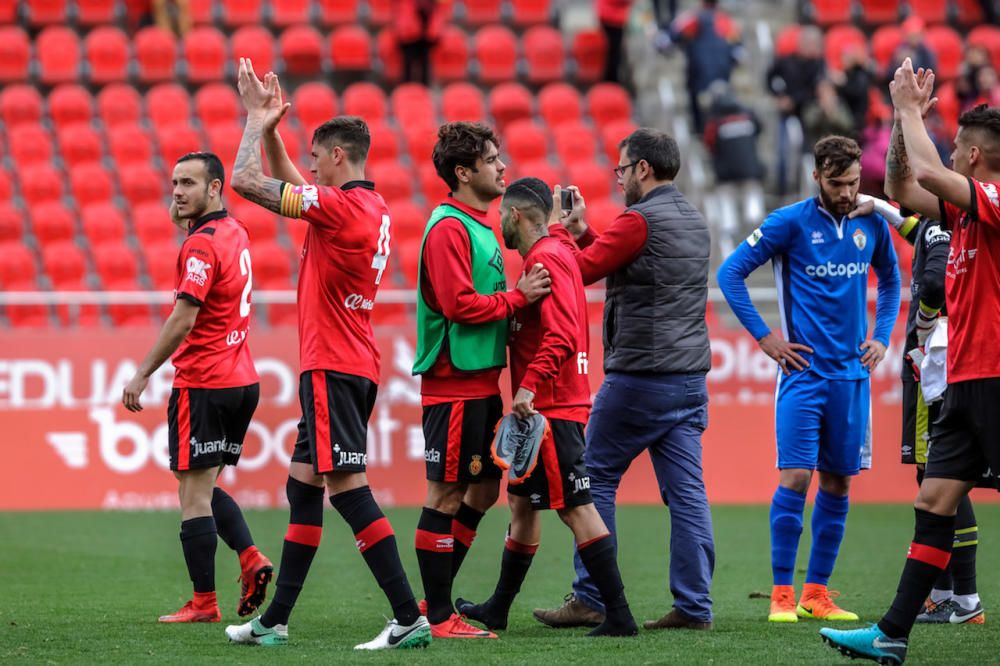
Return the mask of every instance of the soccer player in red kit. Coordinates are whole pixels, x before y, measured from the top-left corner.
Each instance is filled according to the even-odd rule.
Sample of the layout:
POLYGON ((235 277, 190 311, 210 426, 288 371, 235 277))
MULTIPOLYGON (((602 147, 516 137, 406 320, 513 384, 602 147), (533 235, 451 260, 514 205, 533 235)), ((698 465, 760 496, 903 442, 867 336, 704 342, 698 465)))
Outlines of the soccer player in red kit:
POLYGON ((190 153, 178 159, 173 172, 173 201, 169 210, 174 223, 188 231, 178 258, 174 308, 156 342, 123 392, 123 405, 134 413, 142 410, 140 399, 151 375, 171 356, 176 373, 168 408, 168 431, 170 466, 178 480, 182 518, 180 540, 195 594, 178 612, 160 617, 160 622, 217 622, 221 620, 215 592, 215 556, 218 537, 240 555, 242 590, 237 614, 248 615, 262 603, 272 574, 272 564, 256 547, 238 504, 215 483, 224 465, 237 465, 244 438, 259 399, 259 381, 247 342, 251 309, 252 277, 251 256, 247 229, 223 208, 221 196, 225 175, 220 159, 212 153, 190 153))
POLYGON ((441 125, 432 157, 437 172, 452 193, 434 210, 426 226, 419 265, 417 315, 417 345, 413 373, 420 375, 428 494, 416 528, 415 545, 426 598, 426 613, 435 638, 497 638, 493 634, 468 625, 455 613, 451 595, 453 581, 474 538, 480 519, 498 498, 501 471, 493 462, 488 449, 497 423, 503 414, 498 378, 506 362, 507 318, 517 309, 547 294, 548 277, 542 268, 533 269, 519 281, 516 289, 507 291, 501 250, 485 213, 491 202, 503 194, 505 165, 499 155, 499 141, 490 128, 478 123, 458 122, 441 125))
POLYGON ((308 184, 290 161, 277 134, 277 124, 288 107, 282 102, 276 76, 269 74, 264 85, 255 75, 249 60, 240 59, 239 88, 248 116, 233 175, 233 188, 245 198, 286 217, 301 219, 309 225, 302 250, 297 297, 301 370, 299 392, 303 414, 286 486, 291 519, 285 538, 275 595, 263 615, 244 625, 227 627, 226 634, 234 642, 271 645, 287 644, 287 622, 321 539, 324 487, 329 491, 331 503, 353 530, 357 546, 392 607, 394 616, 375 639, 355 649, 385 649, 427 646, 432 636, 426 619, 420 613, 401 563, 392 527, 374 499, 366 477, 367 424, 375 402, 380 362, 370 318, 389 255, 390 217, 385 202, 363 175, 371 138, 365 121, 349 116, 334 118, 313 131, 312 170, 316 184, 308 184), (269 135, 264 144, 274 178, 264 176, 260 145, 265 132, 269 135))
POLYGON ((606 620, 588 635, 632 636, 638 632, 625 597, 612 537, 592 502, 584 456, 585 447, 584 430, 591 406, 588 367, 589 337, 583 281, 573 252, 559 240, 549 236, 547 224, 553 209, 552 191, 538 178, 522 178, 509 185, 501 202, 502 232, 505 245, 521 253, 525 266, 543 265, 551 278, 551 292, 546 298, 517 310, 510 322, 510 359, 514 414, 524 419, 540 412, 549 422, 534 469, 523 483, 507 486, 512 516, 503 554, 500 577, 493 596, 481 605, 458 599, 455 605, 460 613, 493 629, 505 629, 511 605, 528 571, 541 536, 541 522, 537 510, 553 509, 573 532, 582 560, 599 588, 606 610, 606 620))

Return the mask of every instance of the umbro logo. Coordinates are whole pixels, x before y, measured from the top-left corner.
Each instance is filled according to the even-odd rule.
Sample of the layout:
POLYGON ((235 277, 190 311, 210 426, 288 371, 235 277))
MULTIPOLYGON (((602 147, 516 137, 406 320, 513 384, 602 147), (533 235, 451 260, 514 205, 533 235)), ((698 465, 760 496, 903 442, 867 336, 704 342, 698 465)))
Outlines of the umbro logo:
POLYGON ((503 274, 504 272, 504 261, 503 256, 499 248, 497 248, 493 257, 487 264, 491 266, 496 269, 498 273, 503 274))
POLYGON ((435 540, 435 545, 437 549, 442 550, 452 550, 454 545, 454 538, 450 536, 446 537, 443 537, 435 540))

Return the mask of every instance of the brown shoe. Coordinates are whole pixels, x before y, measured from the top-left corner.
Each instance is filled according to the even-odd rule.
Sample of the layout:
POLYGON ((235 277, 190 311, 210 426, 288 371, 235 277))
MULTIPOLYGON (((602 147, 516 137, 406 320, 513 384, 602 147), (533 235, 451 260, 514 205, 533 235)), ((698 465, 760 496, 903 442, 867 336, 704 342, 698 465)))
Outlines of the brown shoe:
POLYGON ((570 593, 564 599, 564 603, 561 607, 554 609, 535 609, 532 614, 538 621, 548 626, 556 628, 585 627, 596 627, 602 624, 605 619, 604 615, 594 610, 576 598, 574 594, 570 593))
POLYGON ((697 621, 688 617, 674 607, 670 612, 658 620, 652 621, 646 621, 643 625, 645 629, 677 629, 708 630, 712 629, 712 623, 697 621))

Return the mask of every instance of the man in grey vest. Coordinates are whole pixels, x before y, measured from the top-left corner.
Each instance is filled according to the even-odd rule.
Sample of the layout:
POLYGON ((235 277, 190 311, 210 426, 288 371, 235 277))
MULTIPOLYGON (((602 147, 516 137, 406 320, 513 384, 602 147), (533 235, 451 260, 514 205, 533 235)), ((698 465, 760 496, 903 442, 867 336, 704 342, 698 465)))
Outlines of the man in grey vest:
MULTIPOLYGON (((662 618, 644 623, 647 629, 670 628, 710 629, 712 620, 712 601, 709 595, 715 559, 712 522, 702 476, 701 436, 707 424, 707 392, 705 376, 712 362, 705 320, 710 243, 709 229, 701 215, 672 184, 681 164, 677 143, 659 130, 642 128, 621 141, 619 163, 615 170, 627 207, 600 236, 584 222, 586 202, 574 186, 574 209, 551 232, 574 247, 585 285, 607 277, 603 332, 605 380, 597 395, 587 432, 586 460, 595 505, 614 536, 615 532, 615 497, 621 478, 635 458, 648 449, 663 499, 671 511, 670 586, 675 607, 662 618)), ((577 556, 574 589, 561 608, 535 611, 536 620, 553 627, 597 626, 604 618, 599 592, 577 556)))

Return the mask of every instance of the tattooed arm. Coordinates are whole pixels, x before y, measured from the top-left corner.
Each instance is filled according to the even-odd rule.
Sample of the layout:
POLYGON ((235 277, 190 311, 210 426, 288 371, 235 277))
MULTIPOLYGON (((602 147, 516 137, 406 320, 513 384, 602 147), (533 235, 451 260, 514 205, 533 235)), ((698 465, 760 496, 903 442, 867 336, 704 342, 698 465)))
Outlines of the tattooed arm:
POLYGON ((250 113, 247 118, 245 129, 233 169, 232 186, 235 191, 246 199, 276 213, 281 213, 281 195, 284 182, 264 175, 261 157, 261 142, 264 120, 262 115, 250 113))

